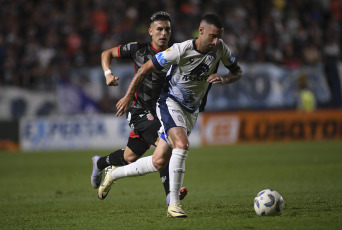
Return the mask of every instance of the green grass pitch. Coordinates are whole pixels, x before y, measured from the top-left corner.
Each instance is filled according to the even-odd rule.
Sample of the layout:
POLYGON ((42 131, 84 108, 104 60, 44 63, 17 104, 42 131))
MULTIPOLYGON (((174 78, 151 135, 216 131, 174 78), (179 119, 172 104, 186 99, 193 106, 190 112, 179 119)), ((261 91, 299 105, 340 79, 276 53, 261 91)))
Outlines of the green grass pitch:
POLYGON ((166 217, 166 209, 165 196, 158 173, 120 180, 115 184, 106 199, 102 201, 97 198, 97 191, 90 186, 91 158, 94 154, 106 155, 111 151, 70 151, 25 153, 0 151, 0 229, 140 229, 173 229, 311 229, 342 229, 342 142, 330 141, 327 142, 307 142, 264 144, 246 144, 217 147, 192 148, 187 159, 184 184, 189 190, 188 196, 182 201, 183 208, 189 216, 185 219, 172 219, 166 217), (253 207, 253 201, 256 194, 264 188, 271 188, 279 191, 285 201, 285 208, 281 216, 271 217, 260 217, 255 214, 253 207))

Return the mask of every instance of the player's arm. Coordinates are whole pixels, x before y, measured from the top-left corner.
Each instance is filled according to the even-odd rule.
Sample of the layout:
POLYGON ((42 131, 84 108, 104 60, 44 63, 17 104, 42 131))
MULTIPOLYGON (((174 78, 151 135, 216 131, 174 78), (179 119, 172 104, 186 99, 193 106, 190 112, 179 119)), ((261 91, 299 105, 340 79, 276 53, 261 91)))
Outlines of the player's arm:
POLYGON ((152 61, 153 60, 150 60, 143 65, 142 65, 133 78, 129 86, 125 95, 116 105, 117 111, 116 116, 120 116, 124 114, 127 110, 129 106, 129 104, 133 97, 135 92, 142 82, 145 76, 157 70, 152 61))
POLYGON ((242 77, 242 70, 238 63, 236 63, 227 68, 229 69, 229 73, 225 75, 221 75, 217 73, 213 74, 209 76, 207 81, 214 84, 230 84, 238 80, 242 77))
POLYGON ((102 52, 101 59, 101 63, 103 71, 104 71, 106 80, 106 84, 109 86, 118 86, 117 80, 119 80, 119 77, 115 76, 111 73, 111 60, 114 58, 119 58, 119 47, 115 47, 102 52))

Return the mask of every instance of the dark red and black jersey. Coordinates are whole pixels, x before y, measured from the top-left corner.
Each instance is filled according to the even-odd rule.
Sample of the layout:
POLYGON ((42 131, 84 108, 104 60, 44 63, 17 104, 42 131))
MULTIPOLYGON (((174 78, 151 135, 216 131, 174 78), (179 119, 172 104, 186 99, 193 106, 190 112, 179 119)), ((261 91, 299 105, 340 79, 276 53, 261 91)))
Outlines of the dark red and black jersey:
MULTIPOLYGON (((162 88, 164 84, 166 72, 164 70, 163 72, 159 71, 160 72, 155 72, 146 76, 145 77, 142 83, 137 90, 130 106, 134 108, 148 110, 154 115, 156 114, 156 103, 159 97, 162 88)), ((134 64, 135 72, 137 72, 140 67, 157 53, 160 52, 154 49, 151 42, 147 43, 132 42, 119 47, 119 57, 132 60, 134 64)))

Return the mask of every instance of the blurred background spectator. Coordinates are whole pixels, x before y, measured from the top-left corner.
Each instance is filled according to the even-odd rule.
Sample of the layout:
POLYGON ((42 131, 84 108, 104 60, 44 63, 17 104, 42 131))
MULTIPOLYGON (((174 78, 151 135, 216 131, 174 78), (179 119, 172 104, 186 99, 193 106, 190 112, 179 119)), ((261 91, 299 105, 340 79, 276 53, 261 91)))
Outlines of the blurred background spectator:
POLYGON ((307 77, 305 74, 301 74, 299 78, 299 83, 298 81, 299 89, 297 106, 297 110, 304 112, 311 112, 315 110, 316 108, 316 100, 314 94, 308 89, 307 82, 307 77))
MULTIPOLYGON (((148 28, 148 18, 154 12, 160 10, 168 11, 172 17, 172 31, 171 44, 193 38, 196 34, 198 23, 203 14, 214 12, 221 16, 225 27, 223 38, 231 47, 238 58, 246 63, 272 63, 293 68, 303 65, 324 64, 326 76, 333 96, 331 106, 341 107, 341 89, 338 74, 337 65, 341 60, 342 0, 230 0, 176 0, 172 1, 164 0, 70 0, 66 1, 54 0, 14 0, 0 0, 0 86, 15 86, 23 88, 45 91, 55 90, 58 80, 68 81, 74 76, 71 72, 75 68, 100 67, 100 54, 105 49, 132 41, 149 41, 149 36, 146 32, 148 28)), ((107 94, 100 102, 105 105, 111 104, 107 94)), ((103 108, 103 112, 108 112, 108 108, 103 108)))

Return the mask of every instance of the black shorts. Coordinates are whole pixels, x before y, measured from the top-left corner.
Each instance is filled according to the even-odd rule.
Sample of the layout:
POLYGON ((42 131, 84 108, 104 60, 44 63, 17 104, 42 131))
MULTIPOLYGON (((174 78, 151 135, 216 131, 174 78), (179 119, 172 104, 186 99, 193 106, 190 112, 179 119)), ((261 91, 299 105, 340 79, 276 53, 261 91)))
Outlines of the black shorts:
POLYGON ((158 137, 158 131, 161 125, 158 118, 154 116, 147 110, 138 109, 130 108, 127 115, 131 129, 134 131, 130 133, 129 140, 127 145, 136 155, 141 155, 149 149, 150 145, 154 145, 158 137))

